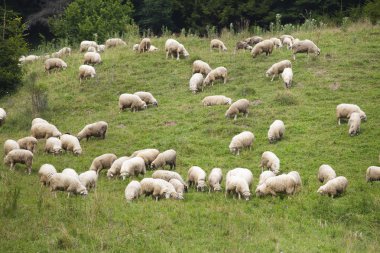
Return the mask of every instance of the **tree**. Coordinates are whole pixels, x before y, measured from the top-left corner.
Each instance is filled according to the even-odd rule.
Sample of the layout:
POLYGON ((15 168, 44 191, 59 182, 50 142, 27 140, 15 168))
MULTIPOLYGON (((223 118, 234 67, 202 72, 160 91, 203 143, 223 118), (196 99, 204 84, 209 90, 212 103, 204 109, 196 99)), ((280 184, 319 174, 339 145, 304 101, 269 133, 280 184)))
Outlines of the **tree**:
POLYGON ((161 27, 165 26, 172 30, 173 29, 172 16, 172 2, 165 0, 144 0, 139 10, 137 10, 137 15, 136 15, 139 19, 137 23, 142 28, 147 29, 151 29, 155 34, 159 34, 161 31, 161 27))

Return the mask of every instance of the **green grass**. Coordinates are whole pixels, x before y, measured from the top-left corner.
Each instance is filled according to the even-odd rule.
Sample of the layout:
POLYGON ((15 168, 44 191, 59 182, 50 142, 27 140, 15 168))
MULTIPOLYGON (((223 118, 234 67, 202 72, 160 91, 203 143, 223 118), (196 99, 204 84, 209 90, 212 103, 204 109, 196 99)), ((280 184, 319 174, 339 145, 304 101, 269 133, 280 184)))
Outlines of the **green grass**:
POLYGON ((39 115, 54 124, 63 132, 78 133, 84 125, 100 120, 109 122, 109 130, 105 140, 93 139, 82 141, 83 155, 76 157, 69 153, 57 157, 43 153, 44 140, 39 141, 38 152, 35 156, 32 176, 25 175, 23 165, 17 165, 15 172, 0 164, 0 252, 96 252, 100 251, 125 252, 380 252, 380 183, 365 183, 365 171, 371 165, 379 165, 380 135, 379 103, 380 99, 379 72, 380 35, 378 27, 355 25, 346 32, 335 29, 293 34, 301 39, 312 39, 322 50, 318 58, 300 55, 293 61, 294 85, 288 92, 278 77, 271 83, 264 73, 274 62, 291 58, 291 53, 285 49, 275 50, 270 57, 260 56, 254 59, 246 52, 232 53, 239 36, 222 37, 228 48, 228 53, 209 52, 209 39, 178 37, 190 53, 189 60, 165 60, 164 43, 167 38, 153 38, 151 42, 161 50, 153 53, 137 54, 130 49, 136 41, 127 41, 129 47, 109 50, 102 54, 103 64, 96 66, 98 79, 87 80, 80 85, 77 77, 83 54, 76 53, 65 59, 69 69, 49 75, 44 72, 42 61, 25 67, 25 76, 34 71, 37 75, 37 86, 48 88, 48 109, 38 114, 31 107, 30 89, 22 88, 14 95, 0 99, 0 105, 7 109, 8 117, 0 132, 0 144, 7 139, 18 139, 30 134, 30 121, 39 115), (61 192, 55 199, 47 188, 40 188, 37 172, 42 163, 51 163, 60 171, 67 167, 73 168, 80 172, 88 169, 94 157, 111 152, 119 156, 131 154, 135 150, 152 147, 163 151, 173 147, 177 152, 177 170, 185 179, 190 166, 198 165, 208 172, 215 167, 221 167, 224 173, 235 167, 248 167, 254 174, 254 189, 261 171, 258 166, 262 152, 270 149, 280 157, 282 172, 299 171, 303 181, 303 191, 290 198, 254 197, 248 202, 224 197, 223 193, 199 193, 191 189, 183 201, 166 200, 155 202, 150 198, 142 198, 131 204, 125 203, 124 190, 129 181, 107 180, 104 171, 99 180, 96 192, 91 192, 87 198, 76 197, 68 198, 61 192), (209 63, 211 67, 224 66, 229 70, 229 80, 225 86, 219 82, 194 96, 188 89, 192 61, 196 59, 201 59, 209 63), (236 122, 223 118, 227 107, 203 107, 200 102, 206 95, 224 94, 235 100, 242 98, 262 101, 259 105, 250 107, 249 118, 238 117, 236 122), (320 185, 316 177, 318 167, 324 163, 330 164, 338 174, 348 178, 349 186, 345 195, 335 199, 319 196, 316 192, 320 185), (348 125, 337 126, 335 116, 335 106, 340 103, 356 103, 367 113, 368 121, 362 124, 360 136, 348 137, 348 125), (132 93, 140 90, 149 91, 159 100, 159 106, 135 113, 128 111, 118 113, 118 96, 122 93, 132 93), (252 151, 243 151, 240 156, 233 156, 227 148, 233 135, 245 130, 253 131, 256 138, 252 151), (286 127, 285 139, 275 144, 268 144, 267 133, 269 126, 275 119, 284 120, 286 127))

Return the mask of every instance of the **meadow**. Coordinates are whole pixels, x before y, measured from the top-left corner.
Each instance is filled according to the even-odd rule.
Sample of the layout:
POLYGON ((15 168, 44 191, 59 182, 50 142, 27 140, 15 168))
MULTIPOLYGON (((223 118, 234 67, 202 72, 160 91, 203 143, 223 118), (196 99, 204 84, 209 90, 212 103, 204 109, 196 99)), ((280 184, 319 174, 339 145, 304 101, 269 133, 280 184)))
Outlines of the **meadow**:
MULTIPOLYGON (((45 140, 39 141, 31 175, 27 175, 23 165, 17 165, 15 172, 0 163, 0 252, 282 252, 380 252, 380 182, 366 183, 365 172, 370 165, 379 166, 380 136, 379 102, 380 98, 380 27, 366 24, 354 24, 345 31, 337 28, 329 28, 293 33, 296 38, 313 40, 321 50, 321 56, 315 57, 299 54, 293 63, 294 81, 291 89, 286 90, 281 79, 277 78, 272 82, 264 73, 274 63, 291 57, 291 51, 284 48, 275 50, 271 56, 261 55, 253 60, 248 51, 232 54, 235 43, 248 35, 223 33, 221 38, 229 50, 223 53, 209 50, 209 39, 191 36, 175 38, 185 46, 190 54, 190 58, 179 60, 165 59, 164 44, 168 37, 152 38, 152 44, 159 48, 158 52, 140 54, 132 51, 132 45, 139 42, 139 38, 127 39, 127 47, 110 49, 102 54, 103 63, 96 67, 97 78, 78 83, 78 69, 83 61, 83 55, 78 52, 79 45, 71 45, 74 52, 64 59, 69 66, 66 70, 48 75, 44 70, 42 61, 24 66, 26 85, 13 94, 0 99, 0 107, 6 108, 8 117, 0 132, 0 144, 7 139, 18 139, 30 134, 31 119, 41 117, 56 125, 61 132, 76 134, 87 124, 104 119, 110 125, 105 140, 96 139, 82 140, 83 155, 76 157, 70 153, 54 156, 43 153, 45 140), (246 201, 225 197, 223 193, 197 192, 191 188, 183 201, 165 200, 156 202, 147 196, 129 204, 124 200, 124 189, 130 180, 108 180, 103 170, 96 190, 85 197, 66 197, 66 193, 58 193, 55 199, 47 188, 41 187, 37 173, 40 166, 45 163, 53 164, 59 171, 68 167, 81 172, 86 171, 95 157, 105 153, 114 153, 118 156, 130 155, 133 151, 144 148, 156 148, 162 151, 172 148, 177 151, 177 171, 186 179, 189 167, 196 165, 208 172, 215 167, 221 167, 224 173, 235 167, 249 168, 254 176, 251 200, 246 201), (294 196, 257 198, 254 192, 261 170, 259 166, 261 154, 269 149, 281 159, 281 172, 298 171, 304 183, 301 192, 294 196), (188 89, 192 63, 197 58, 209 63, 212 68, 223 66, 227 68, 229 75, 227 85, 219 82, 194 95, 188 89), (318 167, 323 164, 330 164, 339 175, 345 176, 350 182, 346 193, 334 199, 316 194, 320 184, 317 179, 318 167), (234 100, 246 98, 253 102, 248 118, 239 116, 237 121, 224 118, 227 106, 203 107, 200 102, 206 95, 227 95, 234 100), (368 120, 362 124, 360 135, 349 137, 347 124, 337 126, 334 108, 341 103, 353 103, 359 105, 366 113, 368 120), (133 93, 140 90, 152 92, 160 106, 133 113, 129 111, 118 112, 118 96, 123 93, 133 93), (231 155, 228 148, 231 137, 245 130, 253 131, 255 140, 252 150, 245 150, 238 156, 231 155), (268 144, 267 133, 269 126, 275 119, 282 119, 286 126, 285 138, 275 144, 268 144), (42 107, 37 110, 32 104, 32 95, 41 93, 42 107)), ((153 171, 148 171, 145 177, 149 177, 153 171)))

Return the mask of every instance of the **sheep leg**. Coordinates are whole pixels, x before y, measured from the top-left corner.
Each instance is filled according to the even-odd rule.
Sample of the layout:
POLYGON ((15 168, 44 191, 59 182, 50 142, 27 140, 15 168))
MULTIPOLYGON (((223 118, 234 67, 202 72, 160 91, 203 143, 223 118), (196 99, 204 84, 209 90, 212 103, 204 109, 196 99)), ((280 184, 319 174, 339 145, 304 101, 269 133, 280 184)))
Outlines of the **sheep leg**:
POLYGON ((338 120, 338 125, 341 125, 341 122, 339 117, 338 120))
POLYGON ((295 53, 293 53, 293 60, 296 60, 295 53))
POLYGON ((237 119, 237 114, 235 114, 234 119, 235 122, 237 119))
POLYGON ((274 79, 275 75, 272 75, 271 83, 274 79))

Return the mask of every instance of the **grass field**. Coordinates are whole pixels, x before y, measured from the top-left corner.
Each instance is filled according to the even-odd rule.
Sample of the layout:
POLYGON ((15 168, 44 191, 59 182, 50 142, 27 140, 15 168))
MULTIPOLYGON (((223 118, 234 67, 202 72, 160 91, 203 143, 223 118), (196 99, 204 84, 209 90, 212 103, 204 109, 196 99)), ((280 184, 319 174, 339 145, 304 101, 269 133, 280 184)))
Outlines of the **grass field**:
MULTIPOLYGON (((285 49, 277 49, 268 57, 260 56, 253 60, 248 52, 233 53, 233 47, 243 36, 225 34, 222 38, 228 48, 226 53, 209 52, 209 40, 193 37, 176 38, 189 50, 190 58, 185 60, 165 60, 164 43, 167 38, 152 38, 152 44, 160 48, 158 52, 142 54, 130 50, 136 41, 128 40, 126 48, 110 49, 102 54, 103 64, 95 66, 99 77, 79 84, 78 69, 83 56, 76 51, 64 60, 69 64, 67 70, 49 75, 44 73, 42 61, 25 67, 25 77, 34 71, 37 75, 36 86, 48 91, 48 107, 38 114, 31 106, 31 88, 26 86, 13 95, 0 99, 0 107, 6 108, 8 117, 0 132, 0 144, 7 139, 18 139, 30 134, 31 119, 40 116, 55 124, 62 132, 78 133, 86 124, 105 119, 109 124, 106 140, 92 139, 82 141, 83 155, 75 158, 70 152, 59 156, 43 154, 44 140, 40 140, 34 159, 32 176, 25 175, 23 165, 17 165, 15 172, 0 164, 0 252, 97 252, 101 251, 122 252, 380 252, 380 183, 365 183, 365 170, 372 165, 379 166, 380 136, 380 60, 380 30, 378 26, 355 24, 345 32, 338 29, 329 29, 295 33, 295 37, 314 40, 321 50, 319 58, 300 55, 293 62, 294 82, 291 90, 285 90, 282 80, 265 78, 265 72, 274 62, 291 58, 291 52, 285 49), (210 172, 213 167, 221 167, 224 173, 235 167, 249 168, 254 176, 253 194, 261 171, 258 166, 262 152, 272 150, 280 158, 282 172, 299 171, 303 181, 302 192, 292 197, 262 198, 252 197, 250 201, 240 201, 231 197, 225 198, 223 193, 201 193, 191 189, 183 201, 166 200, 155 202, 150 198, 142 198, 129 205, 124 198, 124 189, 130 180, 107 180, 104 170, 101 174, 96 192, 91 192, 86 198, 76 197, 67 198, 63 192, 54 198, 48 188, 40 187, 37 172, 42 163, 52 163, 59 171, 70 166, 80 172, 88 170, 93 158, 104 153, 114 153, 118 156, 129 155, 135 150, 152 147, 163 151, 173 147, 177 152, 177 171, 186 179, 188 169, 195 164, 210 172), (224 66, 229 70, 229 81, 224 85, 219 82, 201 93, 193 94, 188 91, 188 81, 191 76, 191 64, 198 58, 209 63, 211 67, 224 66), (325 163, 331 165, 339 175, 347 177, 349 186, 345 195, 335 199, 319 196, 316 192, 320 185, 316 177, 319 166, 325 163), (239 117, 236 122, 224 118, 225 106, 204 108, 200 103, 204 96, 218 94, 226 95, 234 100, 245 98, 258 103, 251 107, 248 118, 239 117), (336 125, 335 108, 338 103, 356 103, 366 112, 369 121, 362 123, 360 136, 349 137, 347 124, 336 125), (118 113, 118 98, 121 93, 133 93, 140 90, 149 91, 158 99, 159 106, 135 113, 128 111, 118 113), (252 131, 256 137, 252 151, 244 150, 239 157, 230 154, 228 147, 231 137, 245 130, 252 131), (267 138, 268 127, 276 119, 284 120, 286 127, 285 139, 275 144, 269 144, 267 138)), ((145 176, 150 177, 151 170, 145 176)))

